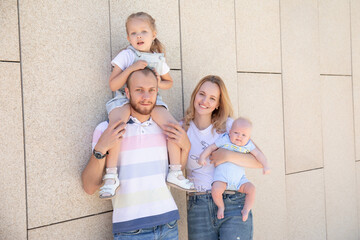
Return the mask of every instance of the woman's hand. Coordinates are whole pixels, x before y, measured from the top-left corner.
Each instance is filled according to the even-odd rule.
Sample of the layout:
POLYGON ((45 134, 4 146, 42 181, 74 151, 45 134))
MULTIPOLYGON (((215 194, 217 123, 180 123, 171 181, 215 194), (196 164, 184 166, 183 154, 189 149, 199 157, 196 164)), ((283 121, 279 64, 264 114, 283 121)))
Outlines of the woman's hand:
POLYGON ((167 137, 168 141, 170 141, 176 144, 177 145, 183 150, 188 152, 190 149, 191 145, 188 137, 186 132, 185 131, 179 124, 175 123, 170 123, 166 125, 164 129, 164 133, 167 137))
POLYGON ((242 167, 251 168, 261 168, 263 167, 261 163, 259 163, 253 155, 249 153, 241 153, 228 150, 221 148, 219 148, 219 149, 213 152, 210 156, 211 163, 213 163, 215 167, 221 164, 226 162, 230 162, 242 167))
POLYGON ((227 160, 226 158, 227 154, 229 151, 222 148, 219 148, 219 149, 213 152, 212 153, 209 158, 212 161, 209 163, 214 164, 215 168, 216 167, 221 164, 226 162, 227 160))

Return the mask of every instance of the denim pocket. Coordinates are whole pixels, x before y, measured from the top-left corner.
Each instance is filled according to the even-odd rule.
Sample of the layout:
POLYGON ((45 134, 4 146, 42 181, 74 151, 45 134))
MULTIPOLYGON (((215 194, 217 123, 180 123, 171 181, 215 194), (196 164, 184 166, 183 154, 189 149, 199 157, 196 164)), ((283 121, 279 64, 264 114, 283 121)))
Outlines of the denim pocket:
POLYGON ((175 221, 172 221, 166 224, 168 227, 169 228, 171 229, 177 226, 177 220, 173 220, 175 221))
POLYGON ((130 235, 128 236, 140 234, 142 231, 142 229, 138 229, 138 230, 129 231, 117 233, 114 234, 115 238, 117 236, 123 236, 130 235))
POLYGON ((235 194, 231 194, 227 195, 227 200, 228 198, 230 202, 234 202, 243 203, 243 202, 245 199, 245 194, 241 194, 237 193, 235 194))
POLYGON ((193 208, 194 204, 194 200, 191 199, 187 201, 187 211, 189 211, 193 208))

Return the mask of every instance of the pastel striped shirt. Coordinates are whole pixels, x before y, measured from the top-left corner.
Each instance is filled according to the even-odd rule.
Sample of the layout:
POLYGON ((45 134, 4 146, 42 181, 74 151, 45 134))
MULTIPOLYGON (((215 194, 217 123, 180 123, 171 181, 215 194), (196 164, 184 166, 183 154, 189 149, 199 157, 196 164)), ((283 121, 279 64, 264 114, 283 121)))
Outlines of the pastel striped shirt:
MULTIPOLYGON (((160 127, 151 119, 142 123, 135 118, 131 117, 126 127, 126 131, 123 137, 118 163, 120 187, 113 201, 113 233, 129 231, 161 225, 179 219, 179 213, 174 200, 166 184, 165 180, 168 169, 168 160, 166 140, 160 127)), ((102 122, 96 128, 94 132, 92 146, 94 147, 102 134, 108 126, 108 122, 102 122)))

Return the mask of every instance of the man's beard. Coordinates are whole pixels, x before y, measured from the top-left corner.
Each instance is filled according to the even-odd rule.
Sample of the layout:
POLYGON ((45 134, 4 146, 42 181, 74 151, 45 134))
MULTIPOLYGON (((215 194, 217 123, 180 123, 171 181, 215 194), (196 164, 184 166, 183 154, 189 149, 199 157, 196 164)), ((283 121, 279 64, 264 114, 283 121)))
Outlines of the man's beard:
POLYGON ((137 112, 143 115, 150 115, 150 114, 154 108, 155 107, 155 103, 152 102, 152 106, 149 108, 141 108, 141 105, 139 104, 137 104, 131 100, 131 96, 130 98, 130 106, 137 112))

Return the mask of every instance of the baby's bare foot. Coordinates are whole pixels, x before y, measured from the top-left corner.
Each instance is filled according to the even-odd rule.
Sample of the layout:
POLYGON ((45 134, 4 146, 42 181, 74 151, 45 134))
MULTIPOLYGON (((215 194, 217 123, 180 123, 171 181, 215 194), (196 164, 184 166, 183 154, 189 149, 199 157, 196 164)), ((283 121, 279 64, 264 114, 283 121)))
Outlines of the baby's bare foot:
POLYGON ((224 217, 224 208, 218 208, 217 217, 219 219, 223 219, 224 217))
POLYGON ((241 211, 242 215, 242 220, 245 222, 248 218, 249 210, 245 209, 244 209, 241 211))

